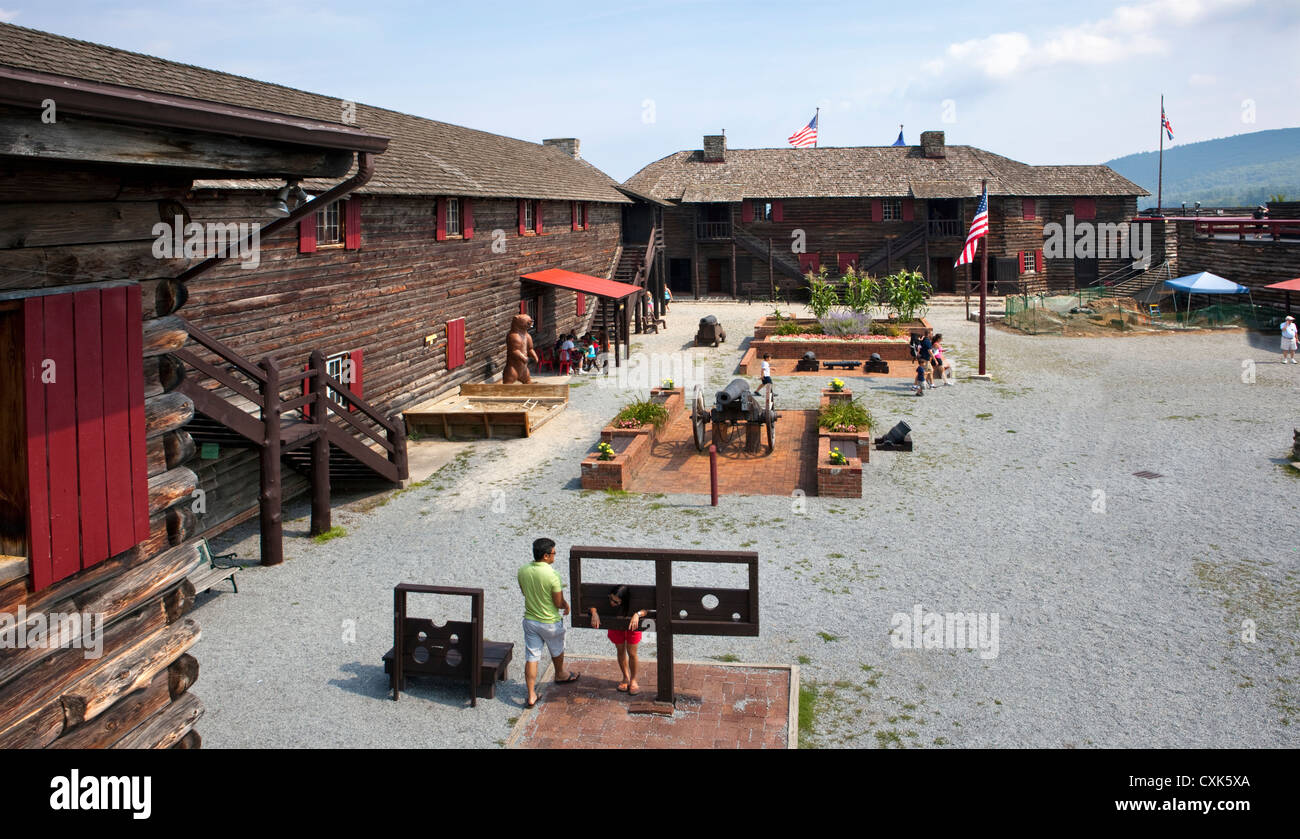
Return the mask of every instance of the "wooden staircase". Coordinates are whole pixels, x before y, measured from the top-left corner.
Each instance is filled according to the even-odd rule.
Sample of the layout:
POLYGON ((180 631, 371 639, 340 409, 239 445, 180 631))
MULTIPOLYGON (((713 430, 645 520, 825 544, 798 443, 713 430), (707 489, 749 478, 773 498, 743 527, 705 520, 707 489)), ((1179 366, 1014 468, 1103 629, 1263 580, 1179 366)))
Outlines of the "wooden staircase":
POLYGON ((905 255, 926 243, 928 236, 928 230, 926 224, 920 224, 908 232, 886 242, 885 246, 860 262, 859 267, 860 272, 873 275, 880 266, 884 265, 887 273, 892 266, 892 261, 905 255))
POLYGON ((222 446, 255 448, 261 451, 261 492, 263 564, 275 564, 282 559, 280 528, 280 462, 286 462, 309 477, 312 485, 312 534, 329 531, 329 496, 331 483, 378 482, 397 484, 408 478, 405 430, 401 417, 386 417, 327 372, 325 357, 319 350, 311 353, 306 371, 295 368, 284 378, 274 357, 254 363, 185 319, 177 318, 195 344, 172 352, 172 357, 184 367, 178 390, 192 400, 196 413, 186 428, 197 444, 216 443, 222 446))
MULTIPOLYGON (((759 238, 737 223, 733 228, 733 235, 735 243, 765 263, 769 257, 769 245, 767 241, 759 238)), ((804 278, 804 272, 797 260, 788 252, 788 248, 778 248, 774 247, 770 249, 773 269, 800 281, 804 278)))

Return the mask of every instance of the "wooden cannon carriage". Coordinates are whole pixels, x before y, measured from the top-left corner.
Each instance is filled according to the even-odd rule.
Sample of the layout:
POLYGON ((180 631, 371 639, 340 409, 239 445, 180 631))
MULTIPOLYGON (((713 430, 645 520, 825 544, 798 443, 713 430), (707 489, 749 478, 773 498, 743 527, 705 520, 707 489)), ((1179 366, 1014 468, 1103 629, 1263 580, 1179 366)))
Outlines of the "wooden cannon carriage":
POLYGON ((714 406, 710 409, 706 407, 701 386, 696 385, 691 417, 695 443, 699 452, 707 448, 706 427, 711 422, 713 443, 720 450, 724 448, 735 426, 744 422, 746 428, 746 452, 758 451, 760 428, 766 428, 767 450, 769 454, 775 449, 775 422, 780 418, 774 407, 774 396, 771 386, 764 388, 762 395, 750 391, 748 383, 744 378, 736 378, 723 390, 716 392, 714 406))

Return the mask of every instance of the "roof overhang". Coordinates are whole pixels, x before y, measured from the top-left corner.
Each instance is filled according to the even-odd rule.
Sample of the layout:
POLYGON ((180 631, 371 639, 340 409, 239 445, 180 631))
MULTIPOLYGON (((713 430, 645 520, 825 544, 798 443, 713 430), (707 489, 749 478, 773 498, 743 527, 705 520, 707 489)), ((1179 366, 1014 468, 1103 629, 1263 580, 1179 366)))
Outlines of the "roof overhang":
POLYGON ((611 299, 622 299, 639 293, 645 290, 638 286, 556 268, 521 275, 522 280, 575 291, 611 299))
POLYGON ((389 138, 369 134, 347 126, 264 111, 29 70, 0 66, 0 104, 40 109, 44 100, 53 99, 59 113, 73 114, 119 123, 178 129, 313 147, 379 154, 388 148, 389 138))

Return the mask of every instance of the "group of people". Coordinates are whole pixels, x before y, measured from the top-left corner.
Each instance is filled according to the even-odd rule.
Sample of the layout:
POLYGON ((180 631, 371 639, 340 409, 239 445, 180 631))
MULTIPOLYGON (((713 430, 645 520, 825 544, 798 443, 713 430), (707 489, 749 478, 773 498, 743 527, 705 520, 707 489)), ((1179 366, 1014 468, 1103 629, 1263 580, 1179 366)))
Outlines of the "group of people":
MULTIPOLYGON (((581 675, 566 669, 564 659, 565 626, 564 617, 570 614, 570 606, 563 594, 563 582, 553 567, 556 557, 556 543, 548 538, 538 538, 532 545, 533 561, 519 570, 517 580, 525 601, 523 628, 525 643, 525 680, 527 688, 526 707, 533 708, 538 700, 537 685, 539 665, 544 650, 550 653, 555 670, 554 681, 560 685, 578 681, 581 675)), ((613 614, 616 623, 607 630, 607 637, 615 646, 622 677, 616 690, 633 695, 639 694, 637 648, 642 639, 641 621, 653 615, 645 610, 631 611, 628 586, 619 584, 607 593, 609 609, 613 614)), ((601 622, 597 607, 592 605, 588 610, 592 629, 601 629, 601 622)))
POLYGON ((935 373, 939 373, 941 386, 955 385, 955 380, 952 360, 946 357, 942 342, 943 338, 942 333, 935 333, 928 328, 923 331, 912 331, 909 345, 912 358, 917 365, 913 391, 917 396, 923 396, 926 389, 932 389, 936 386, 934 380, 935 373))
POLYGON ((574 333, 560 335, 557 339, 553 350, 558 361, 560 375, 566 375, 572 372, 582 372, 599 373, 597 360, 600 349, 599 341, 589 333, 578 340, 574 333))

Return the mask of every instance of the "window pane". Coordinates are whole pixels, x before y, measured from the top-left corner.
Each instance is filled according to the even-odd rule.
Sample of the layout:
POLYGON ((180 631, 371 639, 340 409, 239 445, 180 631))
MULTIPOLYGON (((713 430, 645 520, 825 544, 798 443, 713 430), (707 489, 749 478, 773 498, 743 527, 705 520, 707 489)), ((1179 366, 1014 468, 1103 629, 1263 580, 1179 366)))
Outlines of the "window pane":
POLYGON ((461 233, 459 212, 459 201, 455 198, 447 199, 446 228, 447 235, 458 235, 461 233))

